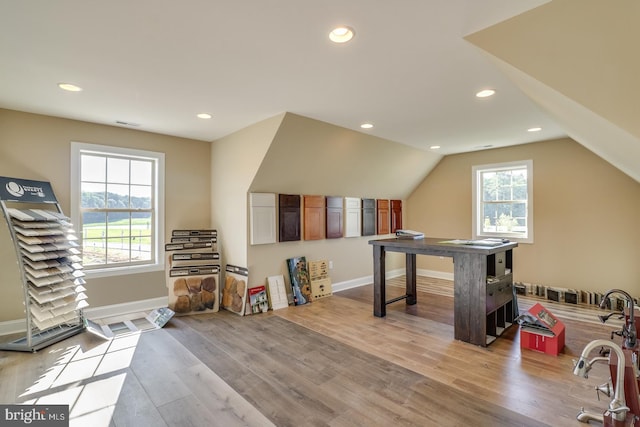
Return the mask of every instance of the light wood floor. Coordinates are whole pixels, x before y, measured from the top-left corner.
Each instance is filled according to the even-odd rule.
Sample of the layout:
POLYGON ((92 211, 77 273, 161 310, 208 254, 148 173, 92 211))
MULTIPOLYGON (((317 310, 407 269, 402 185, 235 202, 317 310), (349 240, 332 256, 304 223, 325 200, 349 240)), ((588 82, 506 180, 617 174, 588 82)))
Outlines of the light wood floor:
MULTIPOLYGON (((556 357, 520 348, 517 327, 513 327, 486 349, 453 340, 451 283, 419 280, 418 305, 407 307, 402 301, 388 306, 385 319, 372 316, 372 285, 348 290, 306 305, 242 318, 229 312, 174 318, 164 329, 135 334, 124 334, 106 342, 85 332, 35 353, 0 352, 0 403, 70 404, 72 426, 270 426, 414 425, 419 426, 584 426, 574 419, 580 407, 601 413, 608 404, 606 397, 599 402, 593 387, 608 380, 608 367, 597 364, 586 380, 572 375, 572 361, 590 340, 608 337, 615 324, 600 325, 597 320, 598 311, 547 302, 542 303, 567 325, 567 345, 564 353, 556 357)), ((402 294, 402 278, 388 282, 387 298, 402 294)), ((523 311, 536 301, 519 299, 523 311)))

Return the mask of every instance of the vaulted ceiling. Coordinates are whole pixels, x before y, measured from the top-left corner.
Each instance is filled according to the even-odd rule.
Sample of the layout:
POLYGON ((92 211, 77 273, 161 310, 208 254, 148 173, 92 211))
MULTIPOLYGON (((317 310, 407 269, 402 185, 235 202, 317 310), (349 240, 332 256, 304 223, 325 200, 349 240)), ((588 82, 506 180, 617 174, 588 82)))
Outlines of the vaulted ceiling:
POLYGON ((426 150, 440 146, 435 152, 443 155, 570 136, 640 181, 638 156, 637 87, 638 57, 631 48, 638 35, 638 1, 620 0, 613 6, 600 0, 401 0, 383 3, 366 0, 303 2, 294 0, 190 1, 153 0, 93 2, 79 0, 25 1, 0 0, 0 107, 203 140, 213 141, 279 113, 289 112, 426 150), (349 43, 335 44, 328 40, 329 31, 340 24, 354 28, 355 36, 349 43), (59 90, 57 83, 74 83, 84 90, 74 93, 59 90), (475 93, 488 87, 497 91, 491 98, 477 99, 475 93), (202 111, 213 115, 209 120, 195 117, 202 111), (359 127, 365 121, 374 124, 368 131, 359 127), (541 127, 540 132, 526 132, 531 127, 541 127))

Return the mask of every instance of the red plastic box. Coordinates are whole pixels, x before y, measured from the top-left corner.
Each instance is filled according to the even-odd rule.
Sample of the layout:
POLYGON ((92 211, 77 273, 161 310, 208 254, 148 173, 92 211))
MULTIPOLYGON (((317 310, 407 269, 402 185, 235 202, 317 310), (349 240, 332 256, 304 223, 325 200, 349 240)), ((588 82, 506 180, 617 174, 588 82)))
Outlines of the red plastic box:
POLYGON ((549 332, 540 331, 540 333, 528 330, 520 329, 520 344, 521 348, 526 348, 542 352, 556 356, 563 351, 565 343, 565 325, 539 303, 537 303, 527 311, 535 318, 549 329, 549 332))

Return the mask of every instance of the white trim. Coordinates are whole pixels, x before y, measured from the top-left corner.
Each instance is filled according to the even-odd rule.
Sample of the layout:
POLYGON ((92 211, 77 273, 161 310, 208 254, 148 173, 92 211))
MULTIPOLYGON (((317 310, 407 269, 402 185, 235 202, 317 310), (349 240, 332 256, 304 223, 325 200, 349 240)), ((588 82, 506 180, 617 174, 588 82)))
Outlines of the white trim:
MULTIPOLYGON (((339 282, 332 285, 332 291, 335 293, 354 288, 371 284, 373 283, 373 276, 366 276, 342 282, 339 282)), ((454 277, 453 273, 443 272, 433 270, 417 269, 416 274, 419 276, 430 277, 440 279, 453 281, 454 277)), ((385 277, 387 279, 403 276, 405 273, 405 268, 393 270, 386 272, 385 277)))
MULTIPOLYGON (((98 307, 93 307, 83 310, 84 317, 91 319, 98 319, 111 317, 133 313, 150 311, 154 309, 167 306, 168 302, 168 297, 160 297, 156 298, 98 307)), ((26 331, 26 321, 22 319, 20 320, 15 320, 0 322, 0 336, 21 333, 26 331)))
POLYGON ((519 243, 534 243, 534 217, 533 160, 532 159, 472 166, 472 233, 473 239, 480 239, 490 237, 503 237, 519 243), (518 237, 522 234, 506 233, 493 233, 489 234, 481 232, 482 228, 480 224, 481 219, 478 214, 479 206, 478 194, 482 191, 478 177, 479 173, 486 170, 506 170, 523 166, 527 169, 527 237, 518 237))
MULTIPOLYGON (((339 292, 350 289, 371 284, 373 283, 373 276, 366 276, 358 278, 333 284, 332 285, 332 292, 336 293, 339 292)), ((385 278, 388 279, 393 278, 401 276, 405 274, 405 269, 397 269, 397 270, 386 271, 385 278)))
MULTIPOLYGON (((151 299, 135 301, 119 304, 96 307, 90 307, 84 310, 84 317, 92 319, 98 319, 111 317, 133 313, 150 311, 160 307, 166 307, 168 303, 168 297, 160 297, 151 299)), ((336 293, 350 289, 371 284, 373 283, 373 276, 365 276, 358 278, 336 283, 332 285, 332 291, 336 293)), ((25 319, 2 322, 0 322, 0 336, 23 332, 26 328, 25 319)), ((417 269, 417 275, 442 279, 447 280, 453 280, 453 273, 442 272, 431 270, 417 269)), ((388 279, 399 277, 405 274, 405 268, 387 271, 384 278, 388 279)))
POLYGON ((15 320, 0 322, 0 336, 4 336, 14 334, 21 333, 26 331, 26 318, 21 320, 15 320))
POLYGON ((437 271, 431 270, 417 269, 417 270, 416 274, 419 276, 428 277, 445 280, 453 281, 454 279, 454 274, 452 273, 437 271))
POLYGON ((150 311, 154 309, 167 306, 168 302, 168 297, 159 297, 157 298, 134 301, 118 304, 96 307, 90 307, 84 310, 85 318, 98 319, 116 316, 133 313, 140 312, 150 311))
POLYGON ((85 272, 88 278, 93 278, 160 271, 164 270, 165 264, 163 246, 164 237, 165 185, 165 153, 159 152, 77 142, 71 141, 70 188, 70 209, 71 221, 78 236, 82 236, 82 231, 78 228, 81 223, 79 216, 80 196, 80 153, 85 152, 110 155, 122 155, 147 159, 152 159, 157 162, 155 170, 156 176, 155 184, 156 188, 154 212, 156 216, 155 232, 155 263, 138 266, 133 266, 93 269, 87 268, 85 272))

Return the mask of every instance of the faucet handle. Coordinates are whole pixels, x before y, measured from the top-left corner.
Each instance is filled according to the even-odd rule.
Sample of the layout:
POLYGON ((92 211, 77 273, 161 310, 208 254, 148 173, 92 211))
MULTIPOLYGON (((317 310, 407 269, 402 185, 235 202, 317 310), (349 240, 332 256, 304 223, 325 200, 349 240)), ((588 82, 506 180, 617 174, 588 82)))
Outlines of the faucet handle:
POLYGON ((600 400, 600 392, 609 398, 611 397, 611 384, 608 380, 607 382, 595 387, 595 389, 597 393, 597 398, 599 402, 600 400))

